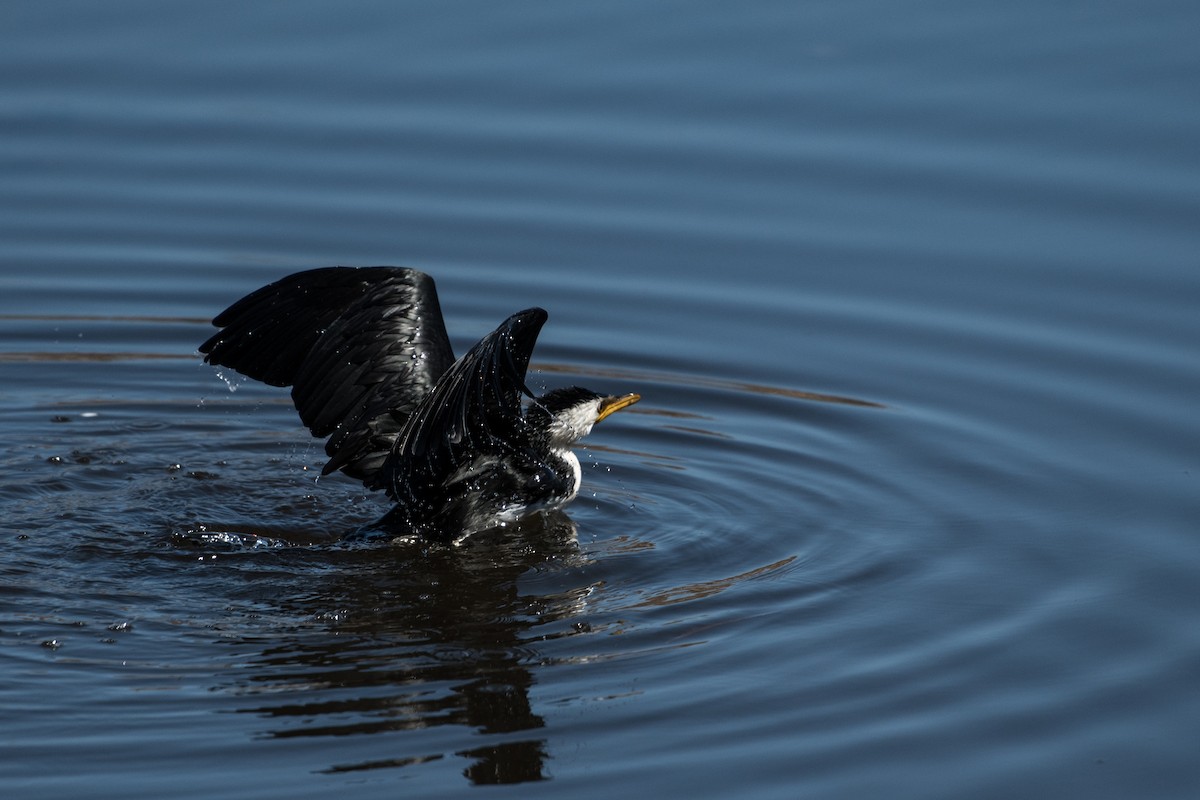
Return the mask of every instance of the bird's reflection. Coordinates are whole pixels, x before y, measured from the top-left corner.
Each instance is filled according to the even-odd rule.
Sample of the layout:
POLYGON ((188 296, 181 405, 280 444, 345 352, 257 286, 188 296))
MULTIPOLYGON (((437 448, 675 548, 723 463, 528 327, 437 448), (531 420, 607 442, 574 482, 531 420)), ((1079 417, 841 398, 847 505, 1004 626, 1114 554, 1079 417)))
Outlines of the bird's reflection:
MULTIPOLYGON (((473 784, 514 783, 544 779, 547 753, 543 719, 530 705, 529 691, 535 679, 530 668, 541 659, 535 643, 546 635, 573 635, 575 628, 557 623, 579 614, 588 591, 586 585, 546 595, 522 595, 517 579, 528 570, 581 563, 574 522, 563 512, 539 514, 503 531, 478 535, 459 547, 434 546, 420 541, 346 548, 320 568, 330 576, 297 597, 281 598, 278 585, 262 588, 275 596, 267 600, 284 618, 312 621, 270 637, 269 645, 250 661, 235 691, 264 700, 282 695, 299 701, 262 703, 242 710, 279 723, 264 734, 272 738, 398 735, 397 744, 409 750, 393 756, 327 764, 323 771, 342 772, 408 765, 446 757, 444 752, 420 752, 437 726, 462 726, 497 741, 452 752, 471 761, 462 773, 473 784)), ((379 753, 379 747, 363 748, 364 752, 379 753)))

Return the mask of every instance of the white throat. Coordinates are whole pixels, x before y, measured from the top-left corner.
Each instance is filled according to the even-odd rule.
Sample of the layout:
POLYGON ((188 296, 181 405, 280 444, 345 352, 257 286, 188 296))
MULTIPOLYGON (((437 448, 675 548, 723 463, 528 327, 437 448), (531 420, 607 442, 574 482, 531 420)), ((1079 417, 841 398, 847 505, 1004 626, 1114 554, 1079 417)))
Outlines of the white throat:
POLYGON ((552 421, 549 431, 549 445, 554 450, 567 450, 578 440, 590 432, 599 414, 600 398, 565 410, 555 415, 552 421))

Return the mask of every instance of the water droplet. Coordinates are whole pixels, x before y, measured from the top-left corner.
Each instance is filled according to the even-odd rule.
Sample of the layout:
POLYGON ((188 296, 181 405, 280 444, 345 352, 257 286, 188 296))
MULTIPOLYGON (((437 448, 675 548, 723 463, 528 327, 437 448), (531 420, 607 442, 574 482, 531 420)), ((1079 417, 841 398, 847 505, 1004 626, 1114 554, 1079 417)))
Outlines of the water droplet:
POLYGON ((227 376, 222 370, 216 370, 216 376, 225 383, 227 388, 230 393, 235 393, 245 380, 245 377, 235 373, 231 376, 227 376))

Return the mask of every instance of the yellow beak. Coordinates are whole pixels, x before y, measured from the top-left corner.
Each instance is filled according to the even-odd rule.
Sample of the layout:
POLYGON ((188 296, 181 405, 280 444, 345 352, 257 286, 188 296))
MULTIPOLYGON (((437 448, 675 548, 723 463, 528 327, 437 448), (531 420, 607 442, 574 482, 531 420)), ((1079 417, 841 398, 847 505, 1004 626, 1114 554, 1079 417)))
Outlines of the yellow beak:
POLYGON ((632 405, 640 400, 640 395, 635 393, 631 393, 620 396, 612 396, 604 398, 601 402, 596 422, 601 421, 613 413, 632 405))

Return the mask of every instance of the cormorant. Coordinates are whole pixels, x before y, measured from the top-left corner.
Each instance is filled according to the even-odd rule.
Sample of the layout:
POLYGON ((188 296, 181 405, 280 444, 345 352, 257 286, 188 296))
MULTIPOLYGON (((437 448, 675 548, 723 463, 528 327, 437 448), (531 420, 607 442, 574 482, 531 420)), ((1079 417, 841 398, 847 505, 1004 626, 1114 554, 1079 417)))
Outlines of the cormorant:
POLYGON ((295 273, 250 293, 217 316, 212 323, 221 329, 198 348, 209 364, 225 366, 273 386, 292 386, 291 396, 302 421, 316 437, 328 437, 323 475, 338 470, 363 481, 370 490, 383 489, 397 505, 382 521, 442 541, 458 541, 475 532, 565 505, 577 495, 581 478, 580 463, 570 448, 603 418, 640 400, 637 394, 606 396, 573 385, 535 397, 524 382, 530 356, 548 312, 534 307, 512 315, 455 361, 432 279, 418 270, 382 266, 321 268, 295 273))

